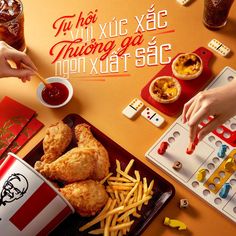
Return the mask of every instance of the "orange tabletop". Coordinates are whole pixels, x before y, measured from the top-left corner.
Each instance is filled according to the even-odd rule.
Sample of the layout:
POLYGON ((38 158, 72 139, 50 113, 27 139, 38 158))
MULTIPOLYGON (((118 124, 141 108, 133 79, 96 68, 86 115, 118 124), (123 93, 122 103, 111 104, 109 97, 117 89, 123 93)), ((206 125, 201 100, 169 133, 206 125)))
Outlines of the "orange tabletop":
MULTIPOLYGON (((166 125, 162 128, 157 128, 140 116, 134 121, 125 118, 120 111, 135 97, 140 98, 140 93, 145 84, 161 69, 163 65, 135 67, 134 51, 138 47, 131 47, 127 50, 134 56, 128 60, 126 69, 121 62, 117 76, 109 76, 95 77, 94 70, 91 75, 91 65, 86 63, 86 72, 81 71, 69 77, 74 89, 74 95, 70 103, 61 109, 49 109, 40 104, 36 96, 36 91, 39 81, 35 76, 30 82, 23 84, 20 80, 13 78, 3 78, 0 82, 0 98, 8 96, 35 110, 38 114, 38 119, 47 126, 61 119, 71 113, 77 113, 87 120, 131 153, 156 172, 162 176, 175 186, 176 194, 174 198, 165 208, 151 223, 143 234, 144 236, 159 235, 165 236, 174 235, 190 235, 194 236, 205 235, 236 235, 236 225, 181 184, 148 161, 144 155, 148 149, 168 128, 177 117, 170 117, 161 113, 166 120, 166 125), (166 216, 180 220, 186 223, 188 230, 183 232, 163 226, 163 221, 166 216), (181 198, 187 198, 190 203, 189 209, 180 209, 178 205, 181 198)), ((203 1, 192 0, 190 6, 181 6, 175 1, 167 1, 163 0, 155 1, 148 0, 144 1, 106 0, 88 0, 84 1, 72 0, 68 1, 62 0, 33 1, 23 0, 25 17, 25 35, 29 54, 44 77, 55 76, 55 66, 52 62, 53 57, 49 55, 50 48, 64 37, 63 35, 55 37, 56 32, 52 26, 54 21, 61 16, 78 14, 82 11, 86 14, 97 9, 97 20, 94 26, 98 28, 98 22, 102 25, 109 22, 115 24, 115 20, 128 19, 126 27, 129 31, 128 35, 135 36, 134 32, 137 25, 136 16, 140 17, 146 14, 154 2, 155 13, 161 10, 167 10, 167 16, 162 18, 160 23, 163 27, 165 19, 168 23, 167 28, 143 32, 144 41, 142 47, 146 48, 155 35, 157 45, 168 43, 172 46, 171 51, 165 52, 163 60, 167 60, 168 56, 172 57, 181 52, 190 52, 201 46, 207 47, 209 40, 216 38, 232 49, 231 57, 225 58, 215 53, 210 65, 213 75, 217 75, 226 65, 236 69, 236 14, 236 3, 232 7, 228 23, 225 27, 218 31, 211 31, 205 28, 202 23, 203 1), (162 34, 163 30, 169 32, 162 34)), ((18 153, 23 158, 44 136, 45 127, 18 153)), ((119 43, 125 36, 121 36, 114 39, 119 43)), ((96 55, 90 55, 85 58, 95 58, 96 55)), ((70 31, 67 36, 71 39, 70 31)), ((145 26, 145 20, 141 23, 145 26)))

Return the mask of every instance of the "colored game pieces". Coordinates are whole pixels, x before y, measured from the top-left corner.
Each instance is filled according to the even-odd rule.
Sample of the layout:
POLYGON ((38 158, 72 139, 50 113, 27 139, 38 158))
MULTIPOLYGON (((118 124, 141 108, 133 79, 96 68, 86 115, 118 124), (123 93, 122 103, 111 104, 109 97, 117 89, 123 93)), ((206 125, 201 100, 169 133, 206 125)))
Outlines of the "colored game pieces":
POLYGON ((236 165, 235 166, 235 162, 234 157, 232 157, 228 159, 225 164, 224 169, 229 172, 233 171, 236 165))
POLYGON ((222 198, 227 198, 229 192, 231 188, 230 184, 229 183, 225 183, 220 191, 219 196, 222 198))
POLYGON ((206 169, 200 169, 197 174, 197 179, 199 182, 203 182, 205 178, 206 174, 206 169))
POLYGON ((190 142, 189 146, 187 147, 186 154, 191 155, 194 151, 199 141, 197 137, 196 137, 194 141, 195 142, 190 142))
POLYGON ((220 146, 218 153, 217 151, 217 153, 218 157, 222 158, 226 156, 225 155, 227 150, 227 145, 223 144, 220 146))
POLYGON ((194 152, 195 148, 195 146, 193 142, 191 142, 187 148, 186 153, 186 154, 190 155, 194 152))
POLYGON ((177 228, 179 230, 186 230, 187 228, 187 226, 182 222, 178 220, 167 218, 169 217, 165 217, 164 221, 164 225, 165 225, 169 226, 173 228, 177 228))
POLYGON ((168 142, 162 142, 158 150, 158 154, 163 155, 166 151, 169 145, 168 142))

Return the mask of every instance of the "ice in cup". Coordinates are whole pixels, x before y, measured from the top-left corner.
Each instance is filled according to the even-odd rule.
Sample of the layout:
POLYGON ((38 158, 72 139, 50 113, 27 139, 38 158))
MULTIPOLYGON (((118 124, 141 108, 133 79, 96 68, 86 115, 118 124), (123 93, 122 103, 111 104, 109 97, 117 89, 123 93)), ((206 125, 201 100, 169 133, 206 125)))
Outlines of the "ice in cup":
POLYGON ((19 0, 0 0, 0 40, 4 41, 16 49, 21 51, 25 51, 26 48, 24 34, 24 21, 23 6, 21 1, 19 0))
POLYGON ((216 30, 226 25, 229 12, 234 0, 204 0, 204 4, 203 21, 204 25, 208 28, 212 30, 216 30))
POLYGON ((74 209, 66 199, 59 193, 55 187, 40 174, 19 157, 12 153, 8 153, 8 156, 0 166, 0 228, 1 230, 0 234, 6 236, 21 236, 42 235, 46 235, 71 214, 74 213, 74 209))

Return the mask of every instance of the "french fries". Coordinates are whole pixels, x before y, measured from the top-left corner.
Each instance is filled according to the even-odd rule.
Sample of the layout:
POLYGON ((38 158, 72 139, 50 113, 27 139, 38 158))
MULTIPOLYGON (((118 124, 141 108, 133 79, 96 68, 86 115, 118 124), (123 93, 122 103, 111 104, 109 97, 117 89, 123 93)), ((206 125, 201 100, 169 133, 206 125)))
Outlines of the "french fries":
POLYGON ((139 218, 142 216, 138 213, 141 209, 143 204, 147 205, 149 200, 152 198, 153 191, 152 191, 154 184, 154 180, 151 181, 149 185, 148 185, 146 176, 142 179, 138 170, 134 170, 134 177, 129 174, 134 162, 133 158, 129 163, 124 170, 121 170, 121 166, 120 162, 116 159, 116 172, 115 176, 111 173, 100 182, 103 183, 107 183, 106 190, 110 197, 107 203, 101 212, 94 219, 83 226, 78 231, 83 231, 100 222, 100 228, 98 229, 92 230, 88 233, 94 235, 102 234, 105 236, 120 236, 125 235, 129 232, 131 227, 134 222, 135 218, 139 218))

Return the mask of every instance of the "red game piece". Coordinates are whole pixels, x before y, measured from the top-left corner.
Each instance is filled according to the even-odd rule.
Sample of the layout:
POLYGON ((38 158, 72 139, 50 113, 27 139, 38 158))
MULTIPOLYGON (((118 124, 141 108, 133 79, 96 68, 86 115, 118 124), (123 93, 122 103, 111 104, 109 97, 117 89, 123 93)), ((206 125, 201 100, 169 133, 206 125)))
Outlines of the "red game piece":
POLYGON ((195 148, 195 142, 192 142, 192 144, 191 142, 187 148, 186 152, 189 156, 190 155, 194 152, 195 148))
POLYGON ((198 137, 196 135, 194 142, 194 146, 196 147, 198 145, 199 141, 198 137))
POLYGON ((163 155, 165 153, 168 146, 169 145, 168 142, 162 142, 158 150, 158 154, 163 155))

